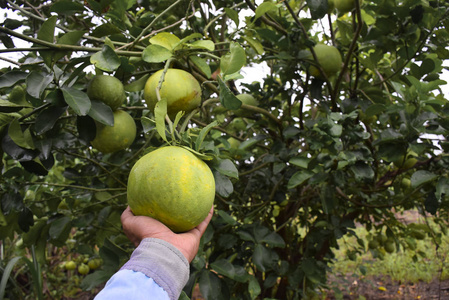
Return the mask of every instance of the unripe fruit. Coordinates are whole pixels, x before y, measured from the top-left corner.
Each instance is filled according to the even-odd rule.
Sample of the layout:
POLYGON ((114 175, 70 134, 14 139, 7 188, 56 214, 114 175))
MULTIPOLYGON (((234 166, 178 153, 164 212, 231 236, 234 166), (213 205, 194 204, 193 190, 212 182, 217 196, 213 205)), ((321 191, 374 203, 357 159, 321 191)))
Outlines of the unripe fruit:
POLYGON ((120 107, 123 103, 126 98, 124 87, 121 81, 115 77, 107 75, 96 75, 91 81, 88 86, 87 90, 87 94, 91 100, 98 100, 111 107, 113 111, 120 107))
MULTIPOLYGON (((314 46, 314 51, 316 55, 317 59, 316 64, 317 62, 320 66, 328 78, 338 73, 341 69, 342 63, 342 59, 341 55, 339 51, 336 47, 323 44, 320 43, 314 46)), ((325 77, 321 74, 320 69, 313 65, 312 64, 309 68, 310 74, 315 77, 321 78, 325 77)), ((310 59, 314 59, 312 55, 310 59)))
MULTIPOLYGON (((201 103, 201 87, 197 80, 189 73, 183 70, 177 69, 168 69, 164 76, 164 80, 159 91, 159 95, 161 100, 165 98, 167 101, 167 114, 172 120, 180 110, 187 113, 198 107, 201 103)), ((158 100, 156 91, 164 70, 160 70, 150 76, 145 85, 144 92, 144 98, 150 109, 153 113, 158 100)))
POLYGON ((136 134, 136 126, 134 121, 132 117, 126 112, 121 110, 114 111, 114 125, 112 126, 105 125, 98 122, 96 122, 96 128, 97 130, 95 139, 91 143, 93 147, 100 151, 104 153, 110 153, 118 151, 126 148, 130 146, 133 142, 135 138, 136 134))
POLYGON ((76 268, 76 263, 73 261, 69 261, 65 263, 65 269, 68 270, 75 270, 76 268))
POLYGON ((82 275, 86 275, 88 274, 90 270, 89 266, 84 263, 82 263, 78 268, 78 272, 82 275))

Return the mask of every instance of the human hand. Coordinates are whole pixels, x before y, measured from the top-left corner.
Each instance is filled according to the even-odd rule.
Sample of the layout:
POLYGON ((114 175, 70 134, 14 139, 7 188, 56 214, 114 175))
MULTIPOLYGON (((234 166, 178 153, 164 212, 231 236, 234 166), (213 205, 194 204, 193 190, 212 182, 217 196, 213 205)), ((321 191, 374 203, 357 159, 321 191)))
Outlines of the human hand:
POLYGON ((134 243, 136 247, 140 244, 141 240, 145 238, 155 238, 163 240, 171 244, 179 250, 186 258, 190 262, 193 260, 198 251, 201 236, 203 235, 213 215, 213 205, 208 215, 198 226, 187 232, 181 233, 175 233, 158 220, 145 216, 137 216, 133 214, 129 206, 128 206, 122 214, 121 219, 124 231, 130 241, 134 243))

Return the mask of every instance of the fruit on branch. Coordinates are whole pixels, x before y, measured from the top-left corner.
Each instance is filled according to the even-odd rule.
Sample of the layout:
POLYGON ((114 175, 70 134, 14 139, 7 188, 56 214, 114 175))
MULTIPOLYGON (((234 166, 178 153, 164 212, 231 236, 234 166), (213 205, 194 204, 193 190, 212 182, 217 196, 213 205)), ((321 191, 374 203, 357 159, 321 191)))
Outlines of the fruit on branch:
MULTIPOLYGON (((253 96, 251 94, 243 93, 235 96, 242 102, 242 104, 254 106, 258 106, 259 104, 258 100, 253 96)), ((248 117, 255 113, 254 112, 241 108, 235 111, 235 115, 241 117, 248 117)))
POLYGON ((135 215, 144 215, 152 217, 160 221, 175 232, 185 232, 197 226, 208 214, 213 204, 215 196, 215 182, 213 174, 207 164, 185 148, 178 146, 166 146, 151 152, 139 159, 133 167, 129 175, 127 188, 128 204, 135 215))
MULTIPOLYGON (((336 9, 341 13, 343 14, 348 12, 355 8, 355 0, 334 0, 334 4, 336 9)), ((360 4, 364 1, 360 0, 359 1, 360 4)))
MULTIPOLYGON (((316 55, 317 59, 316 63, 321 66, 322 71, 323 70, 327 77, 330 77, 336 74, 341 70, 342 64, 342 59, 341 55, 339 51, 336 47, 327 45, 320 43, 316 45, 313 48, 316 55)), ((310 74, 315 77, 322 78, 324 77, 319 68, 313 65, 312 64, 309 68, 310 74)), ((310 58, 313 59, 313 56, 310 58)))
POLYGON ((168 69, 164 76, 164 79, 160 87, 159 94, 160 97, 158 99, 157 91, 162 75, 164 74, 164 70, 160 70, 153 74, 146 82, 144 90, 144 98, 150 109, 154 111, 155 106, 159 99, 167 99, 167 113, 172 120, 180 110, 187 113, 200 106, 201 102, 201 87, 198 81, 189 73, 183 70, 177 69, 168 69))
POLYGON ((128 148, 133 142, 136 136, 136 126, 133 118, 126 112, 122 110, 117 110, 113 113, 114 119, 114 125, 110 126, 97 122, 96 123, 96 138, 90 143, 93 147, 101 152, 106 153, 110 153, 118 151, 124 149, 128 148))
POLYGON ((97 100, 102 102, 111 107, 112 110, 114 111, 121 106, 126 98, 124 87, 121 81, 115 77, 107 75, 97 75, 92 79, 87 88, 87 94, 91 100, 97 100))

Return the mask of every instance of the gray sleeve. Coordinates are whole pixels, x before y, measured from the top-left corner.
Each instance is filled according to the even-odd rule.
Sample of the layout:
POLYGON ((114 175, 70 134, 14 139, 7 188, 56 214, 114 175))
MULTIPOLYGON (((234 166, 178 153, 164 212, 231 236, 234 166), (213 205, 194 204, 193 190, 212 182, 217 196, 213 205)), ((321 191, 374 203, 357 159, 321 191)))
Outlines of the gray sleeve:
POLYGON ((129 261, 125 263, 121 269, 127 269, 140 272, 151 278, 168 293, 170 299, 177 300, 189 278, 189 264, 187 260, 179 250, 169 243, 159 239, 151 238, 147 238, 142 240, 138 247, 133 252, 129 261))

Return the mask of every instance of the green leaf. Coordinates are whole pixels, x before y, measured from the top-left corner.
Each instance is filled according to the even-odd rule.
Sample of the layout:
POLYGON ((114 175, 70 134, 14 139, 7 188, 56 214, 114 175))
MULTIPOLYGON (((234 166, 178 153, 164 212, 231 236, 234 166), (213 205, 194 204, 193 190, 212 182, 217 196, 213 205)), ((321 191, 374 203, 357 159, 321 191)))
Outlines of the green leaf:
POLYGON ((351 166, 351 170, 354 174, 355 179, 358 181, 372 180, 374 178, 375 174, 373 169, 369 165, 364 162, 357 162, 355 165, 351 166))
POLYGON ((240 108, 242 103, 230 90, 225 83, 219 76, 218 78, 219 85, 220 95, 219 93, 219 98, 223 106, 228 109, 232 110, 236 110, 240 108))
POLYGON ((224 9, 226 13, 227 16, 235 23, 237 28, 239 27, 239 16, 237 11, 230 8, 225 7, 224 9))
POLYGON ((164 98, 157 102, 155 106, 154 112, 156 125, 156 129, 158 133, 164 141, 168 143, 166 136, 165 116, 167 115, 167 100, 164 98))
MULTIPOLYGON (((60 38, 58 39, 57 44, 74 45, 76 45, 83 35, 85 33, 82 31, 72 31, 65 34, 60 38)), ((53 59, 55 61, 57 61, 66 55, 70 55, 71 51, 55 51, 53 59)))
POLYGON ((142 54, 142 58, 145 62, 152 63, 159 63, 168 60, 173 55, 171 51, 164 47, 160 45, 149 45, 149 46, 145 48, 142 54))
POLYGON ((262 44, 257 40, 253 38, 247 36, 243 36, 243 38, 256 52, 260 55, 264 54, 264 52, 265 52, 262 44))
POLYGON ((306 170, 302 170, 304 171, 299 171, 293 174, 293 175, 288 182, 287 187, 289 189, 291 189, 296 187, 299 185, 300 185, 312 177, 314 174, 313 172, 306 170))
POLYGON ((313 20, 314 19, 320 19, 324 17, 327 13, 328 9, 328 0, 307 0, 307 4, 310 10, 311 15, 313 20))
POLYGON ((166 32, 162 32, 149 39, 151 44, 160 46, 170 51, 170 52, 175 49, 175 47, 179 44, 180 40, 177 36, 171 33, 166 32))
POLYGON ((188 42, 189 41, 199 38, 202 38, 203 36, 202 34, 198 33, 194 33, 182 38, 175 46, 174 44, 174 49, 178 48, 178 46, 182 45, 188 42))
POLYGON ((257 281, 256 277, 252 276, 251 276, 249 280, 248 289, 248 291, 252 300, 257 299, 261 292, 261 288, 258 281, 257 281))
MULTIPOLYGON (((232 74, 238 72, 246 63, 246 52, 239 44, 235 42, 231 42, 230 47, 230 52, 225 55, 221 57, 220 64, 220 68, 223 76, 228 74, 232 74)), ((270 3, 269 1, 264 3, 270 3)))
POLYGON ((61 0, 56 2, 51 6, 50 11, 53 12, 60 14, 64 14, 68 15, 73 14, 77 12, 83 12, 85 8, 84 9, 84 5, 80 3, 67 0, 61 0))
POLYGON ((221 196, 226 198, 230 196, 233 192, 234 190, 233 185, 229 178, 219 172, 214 170, 213 173, 215 181, 216 192, 221 196))
POLYGON ((26 81, 27 88, 27 93, 33 97, 36 98, 40 99, 42 94, 51 82, 53 79, 53 75, 51 74, 46 74, 36 71, 34 71, 27 76, 26 81))
POLYGON ((126 92, 138 92, 143 90, 147 81, 147 80, 150 76, 150 74, 147 74, 136 80, 124 86, 126 92))
POLYGON ((200 70, 205 76, 208 80, 211 76, 211 69, 208 63, 203 59, 197 56, 193 55, 191 56, 189 56, 189 58, 200 70))
POLYGON ((264 15, 268 12, 277 9, 277 5, 275 3, 271 2, 263 2, 256 8, 255 12, 255 16, 253 20, 253 23, 259 18, 264 15))
POLYGON ((29 73, 22 71, 18 71, 14 70, 6 73, 1 76, 0 77, 0 88, 11 87, 15 85, 17 83, 21 81, 25 80, 29 73))
POLYGON ((239 149, 244 150, 251 148, 253 146, 261 141, 266 139, 268 137, 265 135, 257 135, 257 136, 250 138, 246 140, 239 145, 239 149))
POLYGON ((196 49, 205 49, 212 52, 213 51, 215 50, 215 45, 213 41, 209 40, 199 40, 189 44, 190 49, 191 48, 196 49))
POLYGON ((115 52, 110 46, 106 45, 104 45, 101 51, 100 51, 96 53, 91 56, 90 61, 95 67, 101 70, 108 72, 112 72, 116 70, 117 70, 121 63, 120 59, 115 52))
POLYGON ((57 240, 65 238, 61 235, 65 235, 67 228, 71 227, 71 218, 67 216, 63 216, 53 221, 50 226, 49 231, 49 237, 54 240, 57 240))
POLYGON ((438 200, 441 200, 443 196, 449 196, 449 179, 444 177, 443 177, 439 179, 438 182, 436 186, 436 190, 435 195, 438 200))
POLYGON ((15 257, 11 259, 10 259, 2 271, 3 271, 2 277, 0 283, 0 299, 4 299, 5 292, 8 281, 9 281, 10 275, 15 265, 21 258, 22 257, 15 257))
POLYGON ((120 29, 114 25, 110 23, 105 23, 97 27, 93 30, 91 34, 92 36, 100 38, 101 37, 108 36, 121 33, 120 29))
POLYGON ((91 107, 88 113, 88 115, 97 121, 108 126, 113 126, 114 124, 114 117, 112 109, 107 105, 100 101, 96 100, 91 100, 91 107))
POLYGON ((218 125, 218 121, 213 121, 213 122, 209 124, 201 130, 195 142, 195 150, 198 151, 201 149, 201 146, 205 138, 209 132, 212 128, 218 125))
POLYGON ((91 108, 91 101, 87 95, 87 94, 81 91, 74 88, 68 87, 64 87, 60 89, 63 93, 64 99, 67 104, 74 110, 77 115, 83 116, 87 115, 91 108))
MULTIPOLYGON (((37 38, 40 40, 52 43, 54 42, 54 36, 55 28, 57 20, 57 16, 52 16, 46 20, 42 25, 38 33, 37 38)), ((39 52, 47 66, 51 66, 52 61, 53 51, 41 51, 39 52)))
POLYGON ((238 223, 234 218, 224 211, 222 210, 217 210, 217 214, 228 224, 232 225, 236 225, 238 223))
POLYGON ((17 104, 6 100, 0 99, 0 113, 8 113, 20 111, 22 109, 27 107, 31 107, 33 106, 21 105, 17 104))
POLYGON ((83 279, 81 283, 81 288, 86 291, 89 291, 93 289, 103 283, 109 280, 110 278, 114 273, 113 271, 107 270, 97 270, 93 273, 89 274, 85 277, 83 279))
POLYGON ((289 163, 302 168, 307 169, 310 161, 310 159, 306 157, 295 157, 291 159, 290 158, 289 163))
POLYGON ((234 267, 231 262, 230 262, 226 259, 218 259, 211 264, 211 268, 219 274, 226 276, 232 279, 233 279, 235 275, 235 271, 234 267))
POLYGON ((36 134, 40 135, 44 133, 53 128, 53 127, 59 118, 67 109, 67 107, 51 106, 41 112, 37 117, 35 123, 35 128, 36 134))
POLYGON ((438 178, 438 175, 435 174, 429 171, 423 170, 418 170, 420 171, 416 171, 411 177, 411 187, 414 188, 415 188, 421 185, 432 181, 438 178))
POLYGON ((14 142, 14 143, 23 148, 30 149, 35 149, 33 141, 29 128, 28 128, 23 131, 18 119, 14 119, 10 124, 9 128, 8 129, 8 134, 10 137, 14 142))
POLYGON ((217 275, 213 273, 206 269, 201 272, 201 275, 199 279, 199 286, 202 296, 206 299, 220 299, 221 289, 221 285, 220 280, 217 275))
POLYGON ((218 162, 213 166, 215 170, 219 171, 221 174, 238 179, 238 171, 234 163, 229 159, 218 159, 218 162))

